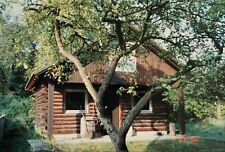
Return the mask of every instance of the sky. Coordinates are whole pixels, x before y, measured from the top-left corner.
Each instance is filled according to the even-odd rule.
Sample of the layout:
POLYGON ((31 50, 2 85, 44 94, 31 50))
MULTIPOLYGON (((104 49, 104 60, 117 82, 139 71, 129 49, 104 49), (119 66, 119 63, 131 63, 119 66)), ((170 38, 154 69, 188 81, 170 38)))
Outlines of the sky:
MULTIPOLYGON (((8 19, 10 19, 7 21, 12 22, 21 22, 22 18, 22 14, 23 8, 20 4, 16 3, 13 3, 9 5, 6 5, 6 7, 4 11, 3 12, 3 16, 4 16, 8 19)), ((0 0, 1 3, 2 0, 0 0)))

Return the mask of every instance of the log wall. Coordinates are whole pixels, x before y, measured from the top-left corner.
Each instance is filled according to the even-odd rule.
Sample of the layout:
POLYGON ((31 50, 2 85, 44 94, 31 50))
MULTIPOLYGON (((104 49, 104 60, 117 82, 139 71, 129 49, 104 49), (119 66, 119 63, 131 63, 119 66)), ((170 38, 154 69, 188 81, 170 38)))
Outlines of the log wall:
POLYGON ((44 133, 45 135, 47 132, 47 118, 48 114, 47 110, 48 106, 48 95, 47 86, 43 85, 41 85, 39 89, 35 91, 35 93, 33 95, 35 99, 34 109, 35 117, 34 122, 37 128, 41 130, 40 131, 44 133))
MULTIPOLYGON (((161 101, 161 99, 159 100, 153 101, 153 112, 151 113, 141 113, 137 116, 132 125, 135 131, 141 132, 142 131, 168 131, 169 127, 168 112, 168 108, 166 104, 161 101)), ((130 101, 128 100, 124 100, 127 102, 123 102, 122 107, 123 114, 123 118, 124 120, 128 112, 132 107, 132 103, 127 101, 130 101)), ((130 100, 131 102, 131 99, 130 100)))
MULTIPOLYGON (((55 87, 54 93, 53 116, 53 135, 62 134, 80 134, 80 120, 83 114, 79 113, 65 113, 64 108, 64 102, 63 91, 64 87, 55 87)), ((153 113, 140 113, 134 121, 132 125, 136 131, 167 131, 169 126, 168 115, 167 110, 168 112, 167 106, 160 100, 153 102, 153 113)), ((35 124, 42 132, 47 134, 47 126, 48 110, 47 112, 48 106, 48 91, 47 86, 43 85, 34 93, 35 101, 35 124)), ((121 112, 119 116, 120 127, 123 120, 129 111, 132 107, 131 96, 127 94, 123 94, 120 99, 120 110, 121 112)), ((84 115, 87 117, 97 117, 97 111, 96 106, 91 96, 88 96, 88 112, 84 115)))
POLYGON ((82 116, 82 114, 80 113, 66 113, 65 114, 64 109, 63 91, 57 90, 55 90, 54 93, 54 100, 53 117, 53 134, 79 134, 80 132, 80 120, 82 116))

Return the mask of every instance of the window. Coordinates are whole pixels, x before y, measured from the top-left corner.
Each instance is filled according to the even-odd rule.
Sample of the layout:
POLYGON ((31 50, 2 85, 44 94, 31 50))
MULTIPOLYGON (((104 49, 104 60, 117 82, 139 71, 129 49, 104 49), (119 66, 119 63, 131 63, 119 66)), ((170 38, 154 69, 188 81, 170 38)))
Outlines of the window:
POLYGON ((84 91, 77 91, 67 90, 66 89, 65 94, 64 101, 65 99, 64 105, 65 111, 66 113, 70 113, 85 112, 87 104, 87 93, 84 91))
MULTIPOLYGON (((150 100, 148 104, 145 105, 142 109, 141 113, 152 113, 153 110, 152 105, 152 100, 150 100)), ((135 106, 140 99, 144 96, 145 92, 138 92, 137 95, 133 96, 133 106, 135 106)))

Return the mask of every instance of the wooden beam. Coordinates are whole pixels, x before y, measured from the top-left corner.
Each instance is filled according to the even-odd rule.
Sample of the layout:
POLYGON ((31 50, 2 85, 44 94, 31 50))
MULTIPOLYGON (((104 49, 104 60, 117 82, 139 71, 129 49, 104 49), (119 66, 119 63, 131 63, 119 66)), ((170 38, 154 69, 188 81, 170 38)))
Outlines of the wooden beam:
POLYGON ((51 139, 53 134, 53 113, 54 97, 54 84, 50 83, 48 83, 48 121, 47 125, 48 135, 49 139, 51 139))
POLYGON ((178 92, 179 105, 178 118, 180 126, 180 134, 184 135, 186 133, 185 118, 185 105, 184 94, 182 89, 179 89, 178 92))

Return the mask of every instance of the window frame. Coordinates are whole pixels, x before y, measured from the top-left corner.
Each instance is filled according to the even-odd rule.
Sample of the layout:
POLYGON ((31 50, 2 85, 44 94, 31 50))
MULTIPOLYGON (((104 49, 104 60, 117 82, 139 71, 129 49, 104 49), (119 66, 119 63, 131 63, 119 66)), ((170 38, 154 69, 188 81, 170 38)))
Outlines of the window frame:
MULTIPOLYGON (((149 109, 147 110, 141 110, 140 114, 141 113, 153 113, 153 103, 152 102, 154 101, 150 100, 149 101, 148 105, 149 109)), ((132 107, 136 106, 135 105, 134 101, 135 103, 135 96, 131 95, 132 99, 132 107)), ((147 93, 144 91, 137 91, 137 95, 141 93, 147 93)))
POLYGON ((69 114, 82 113, 86 113, 88 110, 88 92, 86 90, 78 89, 80 90, 74 89, 65 89, 64 92, 64 96, 63 107, 64 105, 63 109, 65 114, 69 114), (66 110, 66 93, 68 92, 72 92, 76 93, 76 92, 80 93, 84 93, 85 100, 84 103, 85 101, 84 106, 84 110, 66 110))

